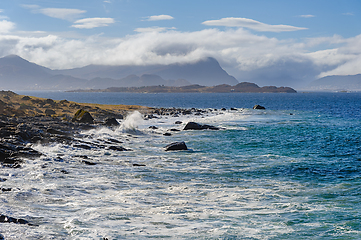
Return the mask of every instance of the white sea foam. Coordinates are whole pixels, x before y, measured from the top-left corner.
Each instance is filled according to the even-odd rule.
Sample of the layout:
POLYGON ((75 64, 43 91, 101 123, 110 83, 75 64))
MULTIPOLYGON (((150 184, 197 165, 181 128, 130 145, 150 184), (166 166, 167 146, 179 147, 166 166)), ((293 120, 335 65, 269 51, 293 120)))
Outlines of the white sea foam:
POLYGON ((136 131, 139 125, 142 124, 143 120, 142 114, 138 111, 135 111, 126 116, 126 118, 121 124, 120 128, 124 131, 132 131, 132 132, 136 131))
MULTIPOLYGON (((273 169, 281 176, 285 171, 276 171, 300 161, 281 153, 275 154, 260 150, 254 155, 241 149, 242 134, 249 132, 237 131, 229 139, 225 139, 226 131, 172 131, 172 136, 162 135, 172 128, 181 130, 189 120, 228 129, 248 130, 245 126, 249 119, 262 122, 267 121, 267 116, 253 110, 206 114, 202 116, 184 115, 178 117, 162 116, 144 121, 139 111, 129 115, 118 129, 102 127, 84 132, 79 136, 79 140, 89 143, 108 146, 110 138, 122 143, 112 142, 114 146, 122 146, 133 151, 115 151, 104 148, 83 149, 62 144, 38 145, 32 147, 44 154, 41 158, 27 161, 21 169, 0 170, 0 175, 9 178, 1 187, 13 187, 14 191, 0 194, 0 208, 4 214, 29 220, 40 225, 36 227, 15 224, 1 225, 6 227, 2 233, 8 239, 24 238, 33 239, 100 239, 104 237, 111 239, 135 239, 152 237, 165 238, 239 238, 270 239, 291 234, 296 228, 286 223, 290 219, 301 218, 307 215, 316 215, 334 208, 319 202, 310 202, 307 196, 316 196, 320 188, 308 188, 308 184, 283 177, 272 179, 269 174, 261 175, 273 169), (185 141, 188 147, 195 150, 186 152, 165 152, 163 146, 176 141, 185 141), (216 150, 219 144, 228 148, 228 144, 238 143, 231 152, 226 149, 216 150), (89 166, 84 164, 78 156, 88 156, 86 160, 98 164, 89 166), (149 129, 154 125, 159 129, 149 129), (131 134, 138 131, 144 134, 131 134), (183 124, 174 124, 179 120, 183 124), (254 117, 253 112, 260 115, 254 117)), ((303 229, 325 226, 315 224, 312 219, 307 219, 303 229)), ((271 119, 288 120, 285 114, 276 112, 271 119)), ((323 191, 338 191, 336 188, 345 189, 338 186, 323 191)))

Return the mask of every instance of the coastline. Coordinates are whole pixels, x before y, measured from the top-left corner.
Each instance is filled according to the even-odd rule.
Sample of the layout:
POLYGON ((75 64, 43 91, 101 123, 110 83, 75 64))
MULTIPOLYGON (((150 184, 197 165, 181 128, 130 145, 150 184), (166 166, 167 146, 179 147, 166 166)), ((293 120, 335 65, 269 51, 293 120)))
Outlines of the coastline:
MULTIPOLYGON (((0 164, 3 169, 16 169, 21 168, 24 163, 29 160, 34 160, 44 155, 32 147, 36 145, 65 144, 76 148, 88 150, 105 149, 116 152, 129 151, 133 150, 122 147, 122 143, 118 140, 111 138, 96 143, 83 140, 82 131, 85 131, 105 127, 115 130, 121 123, 117 121, 124 118, 131 112, 138 111, 138 114, 145 120, 156 118, 161 115, 165 115, 175 117, 179 115, 189 115, 191 114, 200 115, 208 111, 197 109, 153 108, 134 105, 114 105, 92 104, 71 102, 66 100, 56 100, 20 95, 10 91, 0 91, 0 164)), ((8 216, 4 213, 0 212, 0 223, 10 223, 23 224, 31 226, 37 226, 37 224, 21 218, 15 218, 19 216, 8 216)), ((90 160, 86 155, 73 156, 82 164, 91 166, 98 164, 90 160)), ((171 150, 186 150, 185 142, 175 143, 170 143, 170 147, 166 146, 166 151, 171 150)), ((217 129, 212 126, 196 124, 194 129, 198 130, 205 129, 217 129)), ((170 129, 162 134, 165 136, 171 136, 175 129, 170 129)), ((10 188, 0 188, 0 192, 9 192, 14 189, 10 188)), ((7 178, 0 178, 0 182, 6 182, 7 178)), ((133 164, 134 167, 140 167, 144 165, 133 164)), ((61 170, 61 173, 67 174, 67 170, 61 170)), ((154 126, 149 127, 153 129, 158 129, 154 126)), ((61 162, 61 155, 57 158, 61 162)))
POLYGON ((213 86, 202 86, 197 84, 179 87, 159 85, 157 86, 130 87, 112 87, 104 89, 86 89, 70 90, 66 92, 117 92, 140 93, 298 93, 295 89, 289 87, 285 87, 267 86, 260 87, 256 84, 247 82, 243 82, 233 86, 226 84, 219 85, 213 86))

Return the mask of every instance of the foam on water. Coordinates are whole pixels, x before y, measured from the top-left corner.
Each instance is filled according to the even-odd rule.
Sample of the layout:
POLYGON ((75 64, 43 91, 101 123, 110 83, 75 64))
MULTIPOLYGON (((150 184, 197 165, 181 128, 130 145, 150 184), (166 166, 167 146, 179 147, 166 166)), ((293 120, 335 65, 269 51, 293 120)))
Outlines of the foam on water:
POLYGON ((120 128, 124 131, 128 131, 135 132, 140 124, 143 122, 143 118, 140 112, 139 111, 135 111, 130 114, 126 116, 126 118, 121 124, 120 128))
MULTIPOLYGON (((120 152, 102 148, 85 149, 59 144, 32 146, 45 155, 41 158, 27 161, 21 169, 3 169, 0 176, 8 178, 1 187, 11 186, 14 190, 0 195, 0 204, 3 214, 26 219, 40 226, 8 224, 1 232, 8 239, 16 238, 39 239, 100 239, 104 237, 111 239, 168 238, 201 239, 233 238, 260 239, 309 238, 322 231, 324 237, 339 236, 360 236, 360 230, 351 218, 340 218, 345 208, 353 207, 347 201, 360 206, 356 188, 361 185, 359 179, 354 182, 336 182, 332 184, 326 181, 312 181, 320 174, 328 174, 323 165, 316 165, 314 153, 293 153, 297 148, 286 150, 278 148, 277 144, 287 145, 291 135, 316 122, 313 115, 299 112, 293 115, 286 111, 258 111, 247 109, 235 111, 214 112, 199 116, 193 115, 184 115, 177 117, 164 116, 143 120, 139 112, 134 112, 125 119, 117 129, 101 128, 83 132, 79 137, 82 141, 97 144, 112 144, 132 150, 120 152), (182 130, 188 121, 214 125, 223 128, 219 131, 168 131, 172 129, 182 130), (176 141, 184 141, 192 151, 165 152, 163 146, 176 141), (85 165, 79 156, 85 156, 97 166, 85 165), (343 198, 333 201, 335 192, 343 194, 343 198), (173 136, 164 136, 164 132, 170 132, 173 136), (117 144, 108 140, 112 139, 123 143, 117 144), (334 213, 339 219, 332 219, 334 213), (175 120, 183 123, 176 125, 175 120), (158 129, 148 128, 155 125, 158 129), (296 126, 300 129, 292 130, 296 126)), ((361 216, 357 212, 351 212, 356 218, 361 216)))

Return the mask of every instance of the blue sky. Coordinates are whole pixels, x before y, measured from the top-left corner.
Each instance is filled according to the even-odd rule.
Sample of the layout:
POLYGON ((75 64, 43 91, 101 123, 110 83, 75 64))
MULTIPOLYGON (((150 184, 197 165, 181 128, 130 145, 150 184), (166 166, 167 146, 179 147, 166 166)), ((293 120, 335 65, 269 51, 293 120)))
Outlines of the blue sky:
POLYGON ((215 57, 228 72, 239 79, 250 79, 265 76, 281 76, 299 82, 307 82, 319 77, 331 75, 361 74, 361 0, 305 0, 301 1, 285 0, 170 0, 16 0, 0 2, 0 57, 10 54, 16 54, 30 61, 55 69, 79 67, 90 64, 151 64, 156 63, 165 64, 194 61, 208 56, 215 57))

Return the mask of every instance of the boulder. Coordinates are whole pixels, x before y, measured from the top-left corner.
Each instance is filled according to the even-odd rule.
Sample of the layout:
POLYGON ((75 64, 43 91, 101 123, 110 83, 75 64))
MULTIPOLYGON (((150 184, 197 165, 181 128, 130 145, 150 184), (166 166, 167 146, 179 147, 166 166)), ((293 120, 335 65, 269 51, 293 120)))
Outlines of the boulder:
POLYGON ((23 100, 28 101, 26 100, 30 100, 32 99, 28 96, 24 96, 24 97, 20 99, 23 100))
POLYGON ((129 150, 123 147, 119 146, 112 146, 108 147, 109 150, 120 151, 129 151, 129 150))
POLYGON ((183 130, 203 130, 207 129, 214 130, 220 130, 218 129, 220 128, 209 125, 202 125, 198 123, 192 122, 188 122, 186 126, 185 126, 183 130))
POLYGON ((69 101, 64 99, 65 100, 61 100, 59 103, 64 105, 65 104, 69 103, 69 101))
POLYGON ((252 108, 254 109, 263 110, 267 109, 266 108, 260 105, 256 105, 252 108))
POLYGON ((107 118, 104 123, 105 126, 113 127, 118 126, 121 124, 114 118, 107 118))
POLYGON ((165 151, 171 151, 184 150, 188 150, 188 149, 184 141, 180 142, 175 142, 170 144, 166 146, 165 147, 165 151))
POLYGON ((68 134, 63 132, 52 128, 49 128, 45 131, 48 133, 58 135, 66 135, 68 134))
POLYGON ((85 109, 81 109, 77 111, 74 116, 72 120, 73 122, 86 123, 90 124, 94 124, 94 120, 90 113, 89 112, 84 110, 85 109))
POLYGON ((53 110, 51 109, 46 109, 45 112, 46 115, 49 116, 56 114, 57 113, 53 110))
POLYGON ((22 224, 26 224, 32 226, 34 225, 31 224, 27 221, 23 219, 18 219, 11 217, 6 216, 1 214, 0 217, 0 223, 11 223, 22 224))

